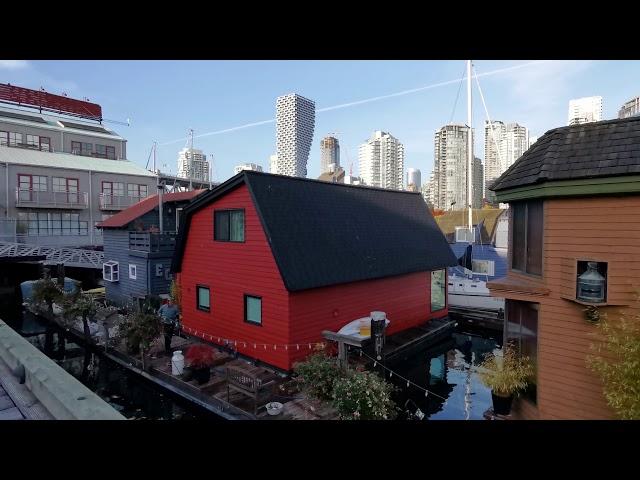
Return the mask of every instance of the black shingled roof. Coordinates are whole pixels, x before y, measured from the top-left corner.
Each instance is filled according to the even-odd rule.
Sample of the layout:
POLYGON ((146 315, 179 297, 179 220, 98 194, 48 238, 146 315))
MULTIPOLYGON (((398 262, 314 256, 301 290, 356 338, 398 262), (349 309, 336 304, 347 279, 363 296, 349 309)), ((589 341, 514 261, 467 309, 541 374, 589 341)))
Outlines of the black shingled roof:
POLYGON ((498 191, 550 181, 567 180, 635 174, 640 174, 640 116, 631 118, 603 121, 563 127, 550 130, 535 143, 502 175, 491 185, 490 190, 498 191))
POLYGON ((173 272, 179 272, 192 214, 228 192, 246 183, 250 192, 285 285, 290 292, 351 282, 439 269, 457 264, 457 260, 420 194, 416 193, 348 185, 249 171, 242 172, 195 200, 185 209, 172 267, 173 272))

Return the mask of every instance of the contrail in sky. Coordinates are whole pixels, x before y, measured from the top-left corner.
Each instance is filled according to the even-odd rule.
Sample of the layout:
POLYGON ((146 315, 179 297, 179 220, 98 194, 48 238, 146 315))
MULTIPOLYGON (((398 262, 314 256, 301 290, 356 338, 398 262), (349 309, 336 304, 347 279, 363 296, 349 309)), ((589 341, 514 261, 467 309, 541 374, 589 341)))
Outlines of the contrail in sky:
MULTIPOLYGON (((456 79, 428 85, 398 92, 337 105, 333 106, 316 109, 317 113, 340 109, 373 102, 381 100, 405 95, 448 85, 460 83, 460 79, 456 79)), ((194 135, 194 138, 199 138, 226 133, 234 131, 275 122, 275 119, 269 119, 220 130, 194 135)), ((484 77, 503 73, 539 64, 548 62, 548 60, 542 60, 540 61, 534 61, 477 74, 477 77, 484 77)), ((186 141, 187 137, 182 138, 159 144, 159 147, 186 141)))

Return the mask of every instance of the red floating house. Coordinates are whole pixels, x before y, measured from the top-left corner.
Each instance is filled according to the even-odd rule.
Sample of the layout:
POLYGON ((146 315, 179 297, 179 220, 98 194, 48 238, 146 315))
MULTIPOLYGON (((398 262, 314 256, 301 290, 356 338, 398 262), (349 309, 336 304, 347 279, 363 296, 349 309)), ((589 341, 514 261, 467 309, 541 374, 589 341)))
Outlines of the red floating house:
POLYGON ((309 353, 308 343, 321 342, 323 329, 337 331, 343 326, 376 310, 386 312, 391 334, 447 315, 446 267, 457 264, 457 260, 419 193, 347 185, 248 171, 243 171, 195 200, 185 209, 172 267, 178 276, 182 292, 183 326, 208 342, 236 341, 238 352, 288 371, 309 353))

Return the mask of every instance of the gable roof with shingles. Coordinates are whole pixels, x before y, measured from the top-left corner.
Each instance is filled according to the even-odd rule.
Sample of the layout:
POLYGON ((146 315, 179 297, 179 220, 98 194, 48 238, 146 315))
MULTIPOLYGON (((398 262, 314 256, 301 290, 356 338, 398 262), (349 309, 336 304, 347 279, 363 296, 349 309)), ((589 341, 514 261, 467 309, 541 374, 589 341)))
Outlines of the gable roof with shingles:
POLYGON ((535 143, 505 172, 491 185, 490 190, 499 191, 551 181, 570 180, 640 174, 640 116, 631 118, 610 120, 562 127, 550 130, 535 143))
POLYGON ((422 271, 432 271, 457 264, 457 260, 419 193, 356 186, 250 171, 244 171, 197 199, 185 208, 172 266, 173 272, 179 272, 185 247, 188 240, 190 219, 195 212, 243 184, 248 188, 284 283, 289 292, 340 284, 387 277, 422 271))
MULTIPOLYGON (((158 206, 158 194, 155 194, 121 211, 98 224, 97 228, 120 228, 124 227, 134 220, 151 211, 158 206)), ((169 193, 163 195, 163 204, 186 200, 190 200, 206 190, 194 190, 192 191, 169 193)))

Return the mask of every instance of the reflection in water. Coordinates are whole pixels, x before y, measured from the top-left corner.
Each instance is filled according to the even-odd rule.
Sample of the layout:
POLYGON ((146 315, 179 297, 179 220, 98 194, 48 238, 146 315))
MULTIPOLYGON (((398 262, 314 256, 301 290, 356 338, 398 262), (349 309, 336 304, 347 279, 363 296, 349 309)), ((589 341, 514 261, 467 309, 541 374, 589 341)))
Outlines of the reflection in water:
POLYGON ((455 332, 450 339, 428 349, 417 353, 393 367, 398 374, 419 385, 427 387, 434 395, 425 396, 424 392, 413 387, 407 388, 404 382, 390 378, 400 388, 392 395, 401 412, 399 419, 411 418, 406 411, 413 413, 424 414, 424 418, 449 420, 476 419, 483 419, 482 415, 492 404, 490 390, 481 383, 473 368, 483 359, 484 355, 497 347, 500 343, 498 339, 490 336, 475 333, 455 332), (436 395, 446 399, 437 398, 436 395))
POLYGON ((21 326, 29 326, 29 333, 21 331, 27 340, 55 361, 64 369, 126 417, 130 419, 154 419, 158 420, 177 419, 197 419, 212 418, 213 414, 203 411, 180 398, 171 398, 158 387, 137 377, 110 360, 83 348, 65 336, 65 332, 58 328, 41 322, 32 314, 25 311, 21 326))

